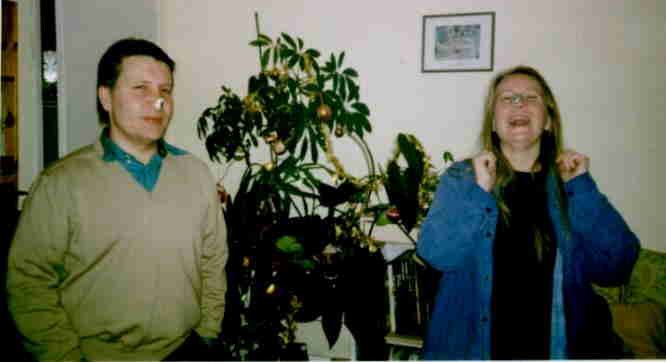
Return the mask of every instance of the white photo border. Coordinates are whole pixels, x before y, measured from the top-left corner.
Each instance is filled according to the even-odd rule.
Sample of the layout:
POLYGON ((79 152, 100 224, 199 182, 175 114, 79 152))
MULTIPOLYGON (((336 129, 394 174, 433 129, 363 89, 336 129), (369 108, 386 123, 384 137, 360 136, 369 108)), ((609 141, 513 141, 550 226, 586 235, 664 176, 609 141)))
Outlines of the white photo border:
POLYGON ((491 71, 494 65, 494 50, 495 12, 479 12, 475 13, 467 13, 436 15, 423 15, 421 66, 422 73, 437 72, 491 71), (453 44, 454 40, 450 40, 444 33, 462 30, 463 34, 457 37, 457 43, 453 44), (439 44, 436 44, 436 35, 437 31, 441 32, 439 44), (447 39, 441 39, 443 35, 447 39))

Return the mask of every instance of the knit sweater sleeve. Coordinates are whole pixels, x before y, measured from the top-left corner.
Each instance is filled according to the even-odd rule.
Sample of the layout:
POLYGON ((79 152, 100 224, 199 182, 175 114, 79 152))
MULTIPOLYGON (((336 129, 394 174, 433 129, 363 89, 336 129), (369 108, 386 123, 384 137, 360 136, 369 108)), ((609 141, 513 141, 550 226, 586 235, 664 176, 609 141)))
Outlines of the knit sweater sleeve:
POLYGON ((68 242, 70 219, 72 215, 68 200, 69 193, 66 184, 56 176, 42 175, 34 184, 30 194, 23 204, 23 209, 13 242, 10 249, 7 276, 8 308, 18 328, 25 339, 25 347, 39 361, 57 361, 68 360, 79 361, 81 357, 78 335, 71 324, 60 300, 60 289, 62 281, 67 277, 63 261, 68 242))
MULTIPOLYGON (((427 216, 422 225, 417 245, 418 254, 434 267, 440 270, 455 270, 461 267, 468 257, 482 250, 490 249, 494 236, 498 213, 497 206, 491 194, 483 190, 475 181, 474 174, 469 163, 460 162, 453 165, 444 173, 440 179, 434 199, 427 216)), ((490 253, 481 253, 485 255, 490 253)))
POLYGON ((204 232, 202 260, 202 279, 203 283, 202 294, 202 319, 196 330, 199 335, 206 338, 216 338, 221 330, 221 323, 224 317, 227 282, 225 266, 228 259, 227 230, 217 192, 212 177, 207 176, 210 201, 204 228, 204 232))

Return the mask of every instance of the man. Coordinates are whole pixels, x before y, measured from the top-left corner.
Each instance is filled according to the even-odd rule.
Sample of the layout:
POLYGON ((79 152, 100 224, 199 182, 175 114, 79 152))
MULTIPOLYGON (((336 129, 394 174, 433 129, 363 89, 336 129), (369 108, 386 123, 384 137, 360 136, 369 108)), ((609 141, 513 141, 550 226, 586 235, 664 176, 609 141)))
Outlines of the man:
POLYGON ((29 352, 39 360, 181 360, 214 359, 211 355, 196 356, 190 353, 204 352, 218 337, 224 312, 226 281, 224 270, 227 258, 226 230, 213 178, 205 163, 184 151, 166 143, 163 138, 172 116, 175 63, 161 48, 146 40, 130 38, 116 42, 103 54, 98 67, 97 106, 103 130, 98 141, 68 155, 40 175, 26 200, 9 256, 8 280, 9 308, 29 352))

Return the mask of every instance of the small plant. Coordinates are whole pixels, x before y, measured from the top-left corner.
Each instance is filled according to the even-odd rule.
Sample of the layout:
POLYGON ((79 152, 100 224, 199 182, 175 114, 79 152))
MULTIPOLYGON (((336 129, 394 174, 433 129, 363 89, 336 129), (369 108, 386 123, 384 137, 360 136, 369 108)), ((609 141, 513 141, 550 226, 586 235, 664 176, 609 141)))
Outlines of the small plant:
MULTIPOLYGON (((425 219, 439 182, 440 171, 436 170, 423 146, 416 136, 400 132, 396 138, 394 153, 387 163, 386 170, 382 175, 382 184, 389 199, 389 203, 382 203, 372 206, 372 210, 377 218, 377 225, 396 224, 415 246, 416 242, 411 235, 412 230, 425 219)), ((453 155, 447 151, 442 154, 444 165, 453 161, 453 155)))

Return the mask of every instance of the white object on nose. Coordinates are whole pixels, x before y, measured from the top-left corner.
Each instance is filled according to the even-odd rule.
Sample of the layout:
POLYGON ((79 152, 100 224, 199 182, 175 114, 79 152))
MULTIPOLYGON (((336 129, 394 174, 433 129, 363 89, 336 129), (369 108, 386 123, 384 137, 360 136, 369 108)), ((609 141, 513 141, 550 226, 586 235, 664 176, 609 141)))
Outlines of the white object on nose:
POLYGON ((163 109, 165 102, 164 98, 159 98, 155 101, 154 106, 155 110, 160 111, 163 109))

